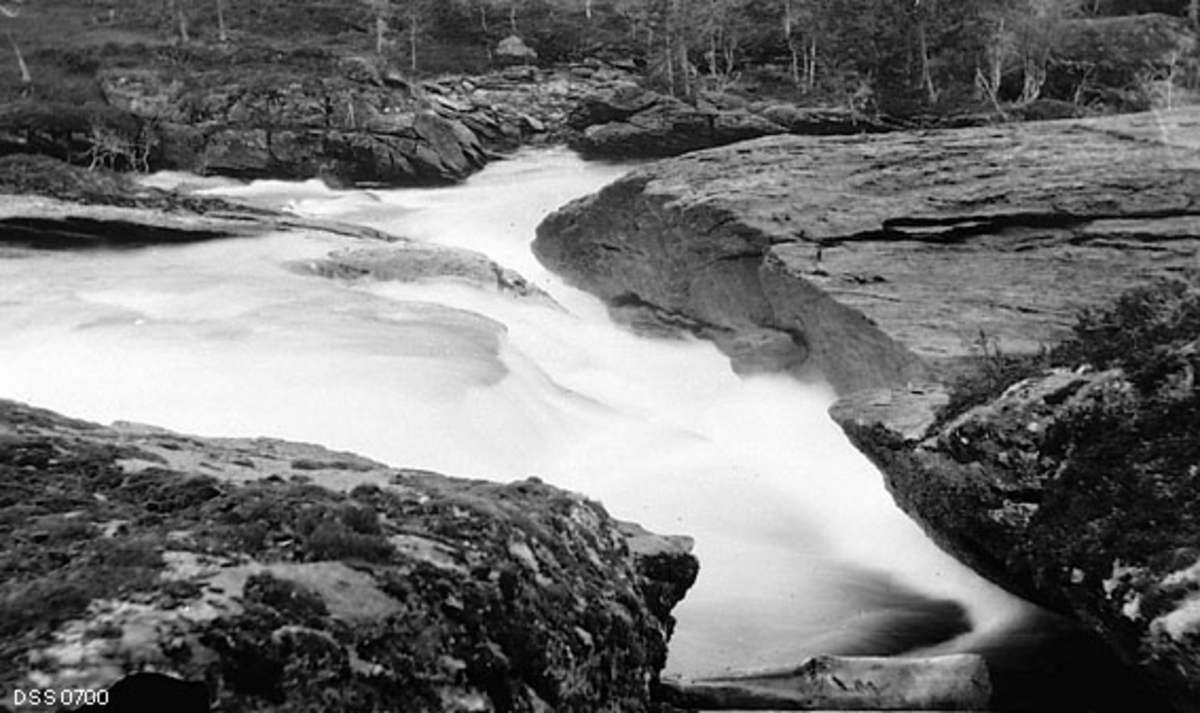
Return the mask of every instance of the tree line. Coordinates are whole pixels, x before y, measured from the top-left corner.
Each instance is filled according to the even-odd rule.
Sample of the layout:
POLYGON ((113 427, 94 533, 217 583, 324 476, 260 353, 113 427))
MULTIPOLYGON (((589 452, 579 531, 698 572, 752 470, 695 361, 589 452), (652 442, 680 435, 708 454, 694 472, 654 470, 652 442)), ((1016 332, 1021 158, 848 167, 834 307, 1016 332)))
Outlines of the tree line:
MULTIPOLYGON (((1083 18, 1158 12, 1200 23, 1200 0, 82 0, 100 21, 154 23, 160 33, 178 43, 237 43, 242 36, 283 36, 298 42, 311 35, 347 37, 415 72, 475 71, 488 66, 492 48, 505 37, 516 34, 537 51, 541 62, 555 63, 593 57, 636 64, 658 87, 687 99, 703 88, 721 88, 751 72, 779 79, 779 84, 797 95, 835 99, 863 106, 936 106, 968 95, 993 101, 1031 101, 1041 95, 1064 23, 1083 18)), ((26 14, 47 0, 14 0, 26 14)), ((6 38, 18 57, 17 40, 10 32, 6 38)))
POLYGON ((559 62, 599 56, 637 62, 652 82, 678 96, 689 98, 701 87, 718 88, 738 80, 746 70, 774 67, 796 93, 903 111, 972 99, 1028 103, 1041 96, 1065 24, 1085 18, 1156 12, 1188 19, 1194 28, 1200 25, 1200 0, 371 0, 375 9, 376 51, 402 54, 413 71, 422 69, 422 55, 440 43, 488 49, 508 34, 526 39, 546 62, 559 62))

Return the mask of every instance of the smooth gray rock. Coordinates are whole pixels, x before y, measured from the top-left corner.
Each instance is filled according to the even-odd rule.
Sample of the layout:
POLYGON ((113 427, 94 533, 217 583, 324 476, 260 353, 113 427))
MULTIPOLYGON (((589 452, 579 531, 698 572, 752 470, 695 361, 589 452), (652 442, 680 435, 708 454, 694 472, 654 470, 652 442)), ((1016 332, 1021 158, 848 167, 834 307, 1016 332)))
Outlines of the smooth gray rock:
POLYGON ((807 359, 805 369, 821 374, 843 393, 929 380, 942 365, 976 352, 981 339, 1008 352, 1032 352, 1062 336, 1079 309, 1100 303, 1127 287, 1195 266, 1200 239, 1200 108, 1093 119, 850 137, 770 137, 686 155, 641 167, 599 192, 563 207, 540 225, 534 251, 546 265, 607 300, 633 302, 703 324, 713 333, 768 329, 790 336, 807 359))

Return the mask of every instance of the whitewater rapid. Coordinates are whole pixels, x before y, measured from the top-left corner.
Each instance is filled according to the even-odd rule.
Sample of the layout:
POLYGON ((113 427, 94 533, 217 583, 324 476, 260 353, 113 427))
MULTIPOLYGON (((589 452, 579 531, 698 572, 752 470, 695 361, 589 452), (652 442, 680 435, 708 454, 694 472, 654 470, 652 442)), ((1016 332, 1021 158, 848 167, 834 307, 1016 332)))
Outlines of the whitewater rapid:
MULTIPOLYGON (((215 182, 204 191, 317 217, 364 224, 404 236, 481 251, 552 294, 559 308, 448 280, 409 284, 334 281, 298 273, 287 266, 363 243, 349 238, 282 235, 130 250, 36 253, 0 260, 0 395, 96 421, 132 420, 205 436, 279 436, 349 450, 398 466, 504 481, 534 476, 601 501, 612 514, 661 532, 692 535, 702 566, 701 578, 678 609, 669 670, 689 675, 796 663, 809 654, 843 651, 867 652, 892 611, 919 608, 922 597, 960 601, 979 632, 993 630, 1023 615, 1024 605, 987 584, 937 549, 892 503, 878 474, 826 415, 833 393, 783 377, 737 378, 722 355, 706 342, 641 338, 610 322, 601 303, 546 272, 528 250, 536 225, 549 211, 620 176, 628 166, 583 162, 564 150, 539 150, 493 165, 461 186, 435 189, 334 191, 316 182, 215 182)), ((159 175, 160 184, 191 179, 159 175)))

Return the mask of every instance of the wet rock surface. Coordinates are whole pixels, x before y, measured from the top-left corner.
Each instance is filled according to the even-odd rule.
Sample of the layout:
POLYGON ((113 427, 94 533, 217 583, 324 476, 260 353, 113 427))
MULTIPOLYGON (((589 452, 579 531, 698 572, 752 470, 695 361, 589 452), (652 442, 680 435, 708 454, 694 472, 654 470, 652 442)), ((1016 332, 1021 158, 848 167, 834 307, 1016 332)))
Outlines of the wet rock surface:
POLYGON ((1012 352, 1033 351, 1063 335, 1075 312, 1154 276, 1176 274, 1195 265, 1200 239, 1200 112, 1193 108, 1108 118, 849 137, 771 137, 695 153, 641 167, 598 193, 563 207, 540 225, 534 249, 546 265, 611 302, 635 303, 670 318, 693 320, 697 331, 726 335, 727 341, 766 331, 771 351, 790 340, 792 357, 769 361, 804 365, 793 371, 815 370, 844 393, 931 379, 938 367, 972 353, 981 338, 1012 352))
POLYGON ((499 265, 482 254, 463 249, 405 241, 400 244, 384 248, 377 247, 341 250, 329 254, 326 258, 298 263, 291 266, 298 271, 334 279, 353 280, 366 278, 385 281, 410 282, 441 279, 457 281, 488 288, 520 298, 531 298, 553 304, 553 299, 539 287, 530 283, 517 272, 499 265))
MULTIPOLYGON (((99 425, 0 400, 0 686, 25 688, 106 687, 139 670, 205 685, 218 710, 597 710, 649 710, 649 690, 665 660, 673 607, 693 582, 698 569, 686 538, 664 538, 611 518, 599 504, 532 480, 504 485, 389 467, 354 455, 279 440, 198 438, 133 424, 99 425)), ((157 679, 141 683, 177 686, 177 682, 157 679)))
POLYGON ((90 171, 43 156, 16 155, 0 158, 0 247, 16 252, 28 250, 124 249, 241 237, 254 237, 282 231, 304 236, 339 236, 367 241, 368 246, 336 250, 325 257, 289 265, 297 272, 341 280, 370 279, 410 282, 436 280, 458 282, 524 299, 554 300, 515 271, 501 266, 480 253, 454 247, 433 245, 357 225, 313 219, 218 198, 193 195, 141 185, 120 174, 90 171))

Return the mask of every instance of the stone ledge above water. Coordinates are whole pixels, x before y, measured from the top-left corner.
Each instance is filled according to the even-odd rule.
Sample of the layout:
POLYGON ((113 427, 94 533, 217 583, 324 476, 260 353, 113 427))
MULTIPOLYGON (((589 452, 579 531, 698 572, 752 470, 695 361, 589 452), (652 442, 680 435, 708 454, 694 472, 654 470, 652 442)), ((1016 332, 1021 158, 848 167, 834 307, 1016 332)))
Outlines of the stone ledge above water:
POLYGON ((564 206, 540 225, 534 251, 547 266, 608 301, 636 302, 669 317, 693 320, 708 336, 768 330, 791 342, 792 356, 767 361, 805 365, 791 370, 819 374, 844 393, 930 379, 941 365, 972 353, 981 338, 1012 352, 1033 351, 1063 335, 1078 309, 1101 302, 1125 288, 1195 267, 1200 243, 1200 111, 1192 107, 1148 114, 951 130, 844 137, 770 137, 690 154, 641 167, 596 194, 564 206))

